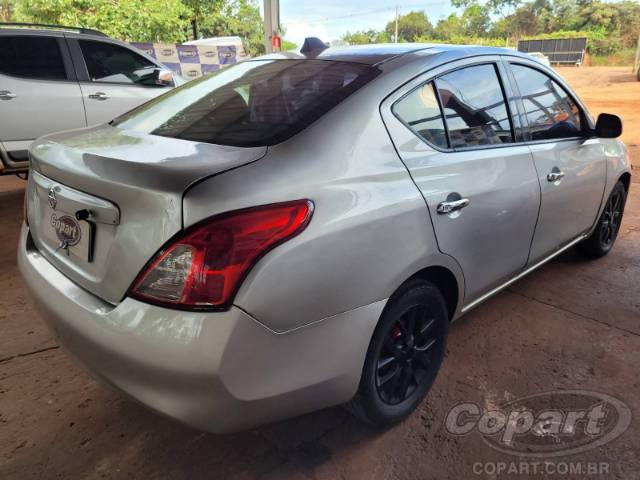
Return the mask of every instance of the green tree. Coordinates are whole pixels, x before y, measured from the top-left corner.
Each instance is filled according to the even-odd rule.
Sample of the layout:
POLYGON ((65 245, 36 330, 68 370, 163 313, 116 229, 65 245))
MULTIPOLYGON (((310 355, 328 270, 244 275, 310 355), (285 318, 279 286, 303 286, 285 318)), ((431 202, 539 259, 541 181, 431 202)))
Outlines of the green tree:
POLYGON ((12 20, 14 8, 14 0, 0 0, 0 21, 5 22, 13 21, 12 20))
POLYGON ((295 43, 290 41, 283 38, 281 42, 281 51, 285 51, 296 50, 298 49, 298 45, 295 43))
POLYGON ((435 39, 447 41, 454 37, 461 36, 463 31, 463 27, 461 18, 457 14, 453 13, 447 17, 438 21, 434 30, 433 35, 435 39))
POLYGON ((382 32, 372 29, 367 30, 352 32, 348 32, 341 37, 341 40, 351 45, 356 45, 378 43, 385 43, 390 41, 388 34, 384 31, 382 32))
POLYGON ((473 3, 465 8, 461 16, 454 13, 443 19, 439 20, 433 32, 434 39, 441 40, 448 40, 459 37, 470 37, 475 38, 488 36, 486 35, 491 23, 491 19, 489 10, 486 6, 473 3))
POLYGON ((103 0, 21 0, 16 6, 15 15, 16 20, 27 22, 71 25, 97 29, 113 37, 127 41, 155 41, 178 42, 186 40, 189 23, 189 9, 179 0, 121 0, 115 1, 103 0))
POLYGON ((490 13, 488 7, 484 5, 472 4, 465 9, 462 15, 462 19, 463 34, 465 35, 474 37, 479 36, 485 36, 489 28, 491 21, 490 13))
POLYGON ((263 36, 263 21, 256 0, 228 0, 223 3, 213 12, 205 16, 200 23, 200 34, 205 37, 216 36, 239 36, 243 40, 245 49, 249 55, 254 56, 261 54, 265 52, 263 36))
POLYGON ((190 12, 190 19, 195 22, 198 33, 200 33, 200 27, 205 18, 217 12, 223 5, 223 0, 181 0, 190 12))
MULTIPOLYGON (((398 20, 398 37, 397 41, 411 42, 418 37, 430 36, 433 32, 433 27, 425 12, 421 11, 412 11, 404 15, 399 15, 398 20)), ((385 29, 386 34, 392 39, 395 34, 395 20, 388 22, 385 29)))

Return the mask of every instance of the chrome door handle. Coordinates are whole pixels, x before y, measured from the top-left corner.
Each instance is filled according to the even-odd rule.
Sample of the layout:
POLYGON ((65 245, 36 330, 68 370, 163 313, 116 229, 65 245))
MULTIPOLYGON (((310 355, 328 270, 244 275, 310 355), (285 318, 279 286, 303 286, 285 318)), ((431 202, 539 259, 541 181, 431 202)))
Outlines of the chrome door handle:
POLYGON ((0 99, 3 100, 10 100, 16 98, 16 95, 10 91, 2 90, 0 92, 0 99))
POLYGON ((566 175, 562 171, 554 169, 555 170, 547 174, 547 178, 548 182, 555 182, 561 180, 566 175))
POLYGON ((87 96, 91 99, 100 100, 106 100, 109 98, 107 94, 103 92, 95 92, 97 93, 90 94, 87 96))
POLYGON ((437 214, 448 214, 466 207, 470 204, 470 200, 467 198, 462 198, 458 200, 448 201, 442 202, 437 205, 437 214))

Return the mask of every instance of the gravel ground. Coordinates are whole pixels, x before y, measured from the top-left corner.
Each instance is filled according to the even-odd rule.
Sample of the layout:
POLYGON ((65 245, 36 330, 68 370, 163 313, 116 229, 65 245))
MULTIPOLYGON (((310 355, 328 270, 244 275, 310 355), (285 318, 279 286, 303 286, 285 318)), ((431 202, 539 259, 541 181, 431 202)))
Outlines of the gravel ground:
MULTIPOLYGON (((574 462, 602 462, 607 466, 601 478, 640 478, 640 430, 640 383, 636 369, 640 361, 640 186, 633 185, 620 235, 612 253, 599 261, 585 262, 573 253, 565 254, 474 310, 451 327, 447 356, 435 385, 420 409, 400 426, 381 433, 358 422, 338 407, 248 432, 222 436, 200 433, 153 414, 97 383, 60 350, 33 311, 20 280, 15 261, 15 247, 22 214, 23 182, 15 177, 0 178, 0 334, 0 479, 102 478, 145 479, 157 478, 374 479, 456 479, 482 477, 497 478, 490 470, 476 476, 478 463, 524 461, 489 448, 477 432, 462 436, 450 435, 443 425, 450 408, 464 401, 487 407, 522 396, 553 390, 576 389, 604 392, 621 400, 631 409, 631 425, 619 438, 589 451, 553 461, 574 462)), ((627 69, 582 68, 561 70, 595 112, 606 109, 625 117, 625 138, 640 165, 640 83, 631 83, 627 69)), ((499 478, 528 478, 505 473, 499 478)), ((559 478, 588 478, 577 474, 559 478)))

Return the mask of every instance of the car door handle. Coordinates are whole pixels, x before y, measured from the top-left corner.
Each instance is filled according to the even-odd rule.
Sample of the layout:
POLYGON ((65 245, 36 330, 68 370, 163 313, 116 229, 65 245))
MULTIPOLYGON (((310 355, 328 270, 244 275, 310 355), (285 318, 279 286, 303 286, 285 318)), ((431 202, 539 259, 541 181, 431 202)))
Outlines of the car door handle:
POLYGON ((547 178, 548 182, 555 182, 561 180, 565 176, 564 172, 554 168, 555 169, 551 172, 547 174, 547 178))
POLYGON ((13 93, 9 91, 5 90, 1 90, 0 93, 0 99, 3 100, 11 100, 17 97, 16 96, 14 93, 13 93))
POLYGON ((87 96, 91 99, 100 100, 106 100, 109 98, 107 94, 103 92, 95 92, 97 93, 90 94, 87 96))
POLYGON ((457 200, 449 201, 442 202, 437 205, 437 214, 448 214, 466 207, 470 204, 470 200, 467 198, 461 198, 457 200))

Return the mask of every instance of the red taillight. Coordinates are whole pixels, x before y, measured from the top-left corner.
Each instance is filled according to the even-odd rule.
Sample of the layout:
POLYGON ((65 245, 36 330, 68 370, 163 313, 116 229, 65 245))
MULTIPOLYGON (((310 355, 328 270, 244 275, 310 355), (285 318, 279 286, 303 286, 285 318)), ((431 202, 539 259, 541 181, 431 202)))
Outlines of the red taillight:
POLYGON ((130 295, 138 299, 182 308, 197 309, 222 309, 228 307, 243 278, 260 257, 276 246, 302 232, 311 218, 313 205, 309 199, 252 208, 221 215, 200 223, 190 228, 163 248, 141 273, 130 290, 130 295))

